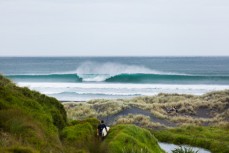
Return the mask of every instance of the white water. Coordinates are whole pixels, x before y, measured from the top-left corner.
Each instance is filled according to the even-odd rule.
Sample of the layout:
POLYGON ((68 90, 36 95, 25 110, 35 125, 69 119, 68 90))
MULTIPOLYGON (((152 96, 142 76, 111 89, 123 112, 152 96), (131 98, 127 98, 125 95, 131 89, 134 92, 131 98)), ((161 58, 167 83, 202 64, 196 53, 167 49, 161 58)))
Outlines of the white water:
POLYGON ((158 143, 161 148, 167 152, 165 153, 172 153, 172 149, 173 150, 180 147, 181 146, 183 147, 190 148, 194 151, 198 151, 198 153, 211 153, 211 152, 205 149, 200 148, 196 147, 194 147, 186 145, 182 145, 179 146, 177 145, 165 143, 158 143))
POLYGON ((189 94, 200 95, 212 91, 220 90, 229 89, 229 85, 184 85, 152 84, 124 84, 118 83, 120 84, 114 83, 46 83, 24 82, 19 82, 18 85, 24 87, 28 87, 33 90, 35 90, 47 95, 52 96, 62 101, 85 101, 93 99, 100 99, 107 98, 105 99, 124 98, 129 98, 139 96, 148 96, 155 95, 159 93, 172 93, 189 94))

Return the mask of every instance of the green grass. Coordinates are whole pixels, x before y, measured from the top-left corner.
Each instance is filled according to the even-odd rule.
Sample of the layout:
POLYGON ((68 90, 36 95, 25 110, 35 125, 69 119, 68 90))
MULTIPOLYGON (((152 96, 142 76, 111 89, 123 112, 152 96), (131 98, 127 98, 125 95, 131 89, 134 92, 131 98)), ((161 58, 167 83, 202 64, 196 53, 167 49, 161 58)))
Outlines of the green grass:
MULTIPOLYGON (((139 152, 140 147, 140 151, 153 153, 154 152, 162 152, 157 144, 156 140, 150 132, 132 125, 121 125, 112 127, 109 135, 105 141, 101 142, 96 135, 96 130, 99 123, 98 119, 71 120, 67 122, 65 109, 61 103, 55 99, 39 93, 35 91, 32 91, 27 88, 20 88, 7 79, 0 75, 0 153, 39 153, 37 152, 47 153, 102 153, 106 152, 115 153, 139 152)), ((110 104, 108 105, 111 107, 114 105, 110 104)))
POLYGON ((179 144, 187 144, 207 149, 213 152, 214 153, 228 153, 229 151, 229 126, 219 127, 207 127, 189 126, 185 126, 187 127, 182 127, 157 131, 152 131, 152 132, 159 141, 172 143, 179 144))
POLYGON ((19 148, 27 147, 34 148, 34 150, 45 152, 56 152, 61 151, 61 143, 59 139, 59 133, 66 125, 66 113, 63 106, 55 99, 31 90, 27 88, 21 88, 17 86, 7 79, 0 75, 0 136, 0 148, 4 148, 9 150, 13 145, 19 146, 19 148))
POLYGON ((104 141, 102 141, 97 137, 95 128, 96 129, 99 122, 95 119, 89 119, 81 121, 74 121, 70 122, 68 127, 64 128, 61 135, 62 142, 65 147, 65 152, 73 152, 78 151, 94 153, 141 153, 139 152, 146 153, 164 153, 159 147, 155 138, 148 130, 132 125, 119 125, 111 127, 110 131, 108 135, 104 141))
MULTIPOLYGON (((206 127, 188 126, 171 129, 167 129, 149 132, 148 130, 132 125, 124 125, 122 124, 113 126, 105 140, 100 142, 96 134, 96 129, 99 122, 97 119, 69 120, 68 122, 65 110, 62 104, 55 99, 31 90, 27 88, 22 88, 18 87, 9 80, 0 75, 0 153, 51 153, 49 152, 57 153, 122 153, 164 153, 158 146, 156 138, 161 141, 179 144, 188 144, 208 149, 215 153, 224 153, 229 152, 229 125, 222 122, 224 126, 216 127, 206 127)), ((185 103, 178 102, 182 107, 189 103, 191 99, 197 101, 198 106, 206 106, 212 111, 224 112, 216 117, 223 120, 229 116, 228 111, 224 111, 228 106, 229 99, 227 90, 226 92, 210 93, 200 97, 185 95, 171 95, 161 94, 157 97, 146 97, 138 98, 127 101, 119 100, 117 106, 110 101, 106 105, 105 99, 103 102, 93 101, 89 102, 97 107, 87 107, 77 114, 79 116, 84 112, 90 112, 90 109, 96 109, 96 111, 102 109, 98 116, 103 116, 110 113, 117 113, 116 109, 119 111, 133 105, 134 106, 139 105, 140 108, 158 109, 163 116, 163 108, 171 105, 168 103, 177 104, 173 101, 179 100, 186 101, 185 103), (205 101, 203 103, 199 102, 201 98, 205 101), (104 111, 109 107, 109 112, 104 111)), ((137 121, 148 125, 148 120, 145 120, 141 115, 136 118, 137 121)), ((194 103, 191 103, 193 108, 194 110, 194 103)), ((95 115, 92 112, 90 117, 95 115)))
POLYGON ((159 147, 155 138, 148 130, 132 125, 118 125, 116 126, 111 128, 110 132, 107 137, 102 143, 101 148, 102 152, 109 153, 158 153, 163 153, 163 152, 159 147))
POLYGON ((100 122, 96 119, 85 119, 87 120, 79 121, 73 121, 69 123, 70 125, 64 128, 61 134, 61 138, 64 146, 65 146, 65 152, 73 152, 77 150, 80 152, 80 151, 89 152, 96 152, 98 144, 98 142, 96 138, 96 132, 97 126, 99 123, 100 122))

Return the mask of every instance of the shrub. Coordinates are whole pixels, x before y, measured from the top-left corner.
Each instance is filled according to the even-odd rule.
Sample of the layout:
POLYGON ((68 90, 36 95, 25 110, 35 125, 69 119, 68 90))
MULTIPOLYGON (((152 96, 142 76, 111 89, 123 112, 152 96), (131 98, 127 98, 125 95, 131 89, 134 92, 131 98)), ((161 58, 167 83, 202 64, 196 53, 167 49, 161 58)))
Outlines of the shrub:
POLYGON ((172 153, 198 153, 198 151, 194 151, 193 149, 184 147, 181 147, 177 148, 173 150, 172 149, 172 153))

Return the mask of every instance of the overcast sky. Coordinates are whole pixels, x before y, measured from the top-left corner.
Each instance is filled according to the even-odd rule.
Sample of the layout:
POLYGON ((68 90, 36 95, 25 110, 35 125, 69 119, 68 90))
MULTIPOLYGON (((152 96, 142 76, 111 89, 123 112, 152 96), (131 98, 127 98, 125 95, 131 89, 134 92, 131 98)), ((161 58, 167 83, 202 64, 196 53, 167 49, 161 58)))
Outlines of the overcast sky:
POLYGON ((229 0, 0 0, 0 56, 114 56, 166 56, 170 55, 177 56, 196 56, 229 55, 229 0))

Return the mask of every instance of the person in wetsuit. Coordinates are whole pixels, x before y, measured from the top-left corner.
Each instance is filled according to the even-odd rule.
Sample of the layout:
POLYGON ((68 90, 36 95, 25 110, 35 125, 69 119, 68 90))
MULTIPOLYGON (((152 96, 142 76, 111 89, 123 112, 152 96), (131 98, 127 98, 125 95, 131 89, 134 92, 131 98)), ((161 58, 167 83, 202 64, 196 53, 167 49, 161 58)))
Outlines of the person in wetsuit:
POLYGON ((102 138, 103 141, 104 137, 102 134, 103 129, 105 128, 108 133, 107 129, 106 125, 105 125, 103 120, 101 120, 101 121, 97 128, 97 135, 102 138))

